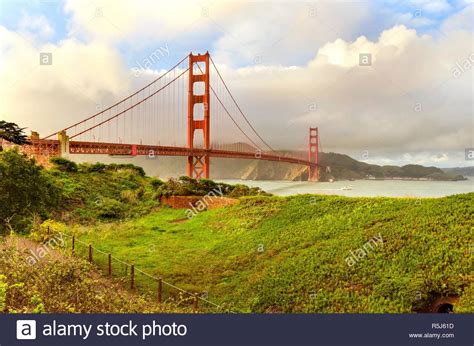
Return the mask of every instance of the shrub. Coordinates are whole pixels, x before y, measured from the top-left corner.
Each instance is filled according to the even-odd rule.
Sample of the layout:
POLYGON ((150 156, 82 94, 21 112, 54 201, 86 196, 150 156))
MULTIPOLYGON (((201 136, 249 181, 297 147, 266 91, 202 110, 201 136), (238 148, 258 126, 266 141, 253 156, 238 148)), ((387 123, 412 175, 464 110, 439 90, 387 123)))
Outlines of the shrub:
POLYGON ((45 242, 61 233, 63 233, 66 231, 66 227, 63 223, 48 219, 42 223, 33 230, 30 235, 33 240, 40 242, 45 242))
POLYGON ((157 178, 151 178, 150 183, 152 187, 157 188, 164 184, 165 183, 161 180, 157 178))
POLYGON ((89 173, 90 172, 96 172, 101 173, 106 171, 107 165, 102 163, 97 162, 97 163, 91 165, 87 167, 89 173))
POLYGON ((61 199, 61 189, 55 185, 52 179, 41 167, 37 165, 34 159, 31 159, 15 150, 8 150, 0 153, 0 233, 9 230, 13 230, 22 231, 31 227, 32 215, 38 214, 43 217, 47 217, 48 213, 55 209, 59 206, 61 199))
POLYGON ((124 170, 130 170, 138 174, 139 176, 144 177, 146 176, 146 174, 143 168, 132 164, 113 164, 115 163, 107 165, 107 170, 115 171, 124 170))
POLYGON ((4 275, 0 275, 0 312, 4 312, 4 311, 6 307, 6 294, 8 286, 6 281, 6 277, 4 275))
POLYGON ((130 204, 136 204, 137 202, 143 194, 143 190, 141 189, 137 189, 139 190, 125 190, 120 193, 120 197, 123 202, 130 204))
POLYGON ((78 171, 78 167, 76 163, 67 159, 60 157, 54 157, 50 159, 50 162, 54 164, 55 168, 56 168, 61 171, 70 172, 76 172, 78 171))
POLYGON ((114 219, 119 218, 124 214, 126 210, 126 206, 124 204, 117 200, 110 198, 102 198, 98 203, 99 207, 98 212, 98 216, 102 218, 110 219, 114 219))
POLYGON ((166 182, 160 185, 157 191, 159 196, 186 196, 190 195, 199 196, 203 196, 211 192, 215 192, 219 191, 223 196, 236 197, 258 195, 271 195, 256 187, 251 188, 245 185, 240 184, 234 185, 219 183, 206 179, 200 179, 198 180, 184 176, 183 176, 178 179, 170 179, 166 182))

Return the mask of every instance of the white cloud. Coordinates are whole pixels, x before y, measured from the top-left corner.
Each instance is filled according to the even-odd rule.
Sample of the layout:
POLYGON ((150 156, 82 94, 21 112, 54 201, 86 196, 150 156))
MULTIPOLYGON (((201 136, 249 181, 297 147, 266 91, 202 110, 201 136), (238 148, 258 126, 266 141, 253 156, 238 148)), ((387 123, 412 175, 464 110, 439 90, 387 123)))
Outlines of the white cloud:
POLYGON ((43 44, 36 46, 29 40, 20 35, 0 26, 0 51, 2 55, 0 70, 0 93, 2 101, 0 105, 0 117, 17 122, 32 129, 47 132, 56 130, 95 111, 96 104, 106 100, 110 101, 124 94, 129 88, 129 73, 123 64, 120 56, 114 48, 95 41, 85 44, 69 38, 56 44, 43 44), (40 65, 40 53, 52 53, 52 65, 40 65))
POLYGON ((461 30, 473 33, 471 32, 473 31, 474 13, 474 5, 473 4, 464 8, 460 11, 449 17, 445 20, 442 26, 442 30, 445 31, 461 30))
POLYGON ((24 12, 18 24, 18 31, 21 33, 32 37, 32 39, 41 40, 49 39, 54 33, 53 29, 47 20, 45 16, 42 15, 32 16, 24 12))
POLYGON ((393 18, 393 22, 409 26, 412 26, 416 28, 426 27, 435 24, 435 21, 431 19, 425 17, 420 14, 419 16, 417 12, 415 13, 398 13, 394 14, 393 18))
POLYGON ((134 48, 146 46, 150 40, 158 40, 173 41, 178 39, 185 34, 190 34, 196 29, 195 25, 199 25, 197 30, 202 32, 205 28, 202 23, 209 11, 218 18, 225 17, 232 12, 234 8, 243 5, 230 3, 225 6, 209 6, 206 2, 197 0, 177 1, 168 1, 142 0, 138 2, 130 0, 98 0, 91 2, 80 0, 66 0, 65 11, 72 16, 70 23, 70 35, 79 35, 86 38, 92 38, 114 42, 130 42, 134 48))
POLYGON ((412 0, 410 1, 414 4, 413 5, 418 7, 424 11, 426 11, 430 13, 437 13, 449 11, 451 8, 451 6, 447 0, 412 0))
POLYGON ((350 36, 354 30, 362 25, 366 25, 369 21, 370 7, 366 4, 346 2, 320 2, 312 3, 296 2, 289 5, 285 3, 254 2, 233 12, 232 16, 221 18, 215 18, 215 29, 222 34, 215 44, 215 55, 217 59, 240 65, 245 64, 270 64, 274 63, 291 64, 310 57, 314 55, 320 45, 337 38, 350 36))

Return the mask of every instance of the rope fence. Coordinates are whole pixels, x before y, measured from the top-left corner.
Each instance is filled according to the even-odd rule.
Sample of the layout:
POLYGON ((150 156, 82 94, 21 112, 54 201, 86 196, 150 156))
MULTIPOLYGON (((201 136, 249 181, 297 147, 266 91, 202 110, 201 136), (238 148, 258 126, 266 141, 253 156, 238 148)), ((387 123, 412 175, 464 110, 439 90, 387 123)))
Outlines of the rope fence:
POLYGON ((115 257, 110 253, 105 252, 93 246, 80 240, 73 235, 62 233, 69 241, 65 241, 65 250, 70 249, 72 255, 79 257, 85 258, 92 263, 106 275, 119 280, 128 288, 148 297, 155 299, 158 303, 173 302, 181 305, 192 306, 195 311, 199 310, 221 312, 233 312, 228 310, 223 309, 222 305, 217 304, 207 299, 207 293, 201 294, 190 292, 171 283, 166 281, 161 277, 154 276, 136 267, 133 263, 129 263, 115 257))

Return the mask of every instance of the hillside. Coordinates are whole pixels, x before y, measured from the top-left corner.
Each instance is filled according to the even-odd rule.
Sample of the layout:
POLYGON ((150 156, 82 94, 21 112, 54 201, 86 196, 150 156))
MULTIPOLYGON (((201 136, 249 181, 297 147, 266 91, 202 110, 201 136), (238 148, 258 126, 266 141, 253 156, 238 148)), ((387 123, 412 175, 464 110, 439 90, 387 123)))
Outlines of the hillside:
POLYGON ((0 312, 7 313, 96 313, 152 312, 156 313, 177 312, 190 312, 190 308, 184 308, 172 303, 160 304, 146 296, 139 295, 126 289, 124 284, 119 281, 103 277, 96 267, 82 259, 65 255, 61 251, 53 250, 39 262, 32 266, 28 261, 28 257, 31 256, 32 246, 40 245, 21 237, 9 237, 0 241, 0 312))
MULTIPOLYGON (((143 294, 150 291, 156 298, 157 278, 161 277, 174 287, 179 287, 194 296, 204 297, 224 308, 242 312, 391 312, 433 311, 437 301, 448 300, 456 312, 473 312, 474 295, 471 241, 474 237, 474 193, 427 199, 395 198, 350 198, 338 196, 300 195, 288 197, 269 196, 259 189, 238 185, 217 185, 214 181, 184 178, 165 181, 145 176, 142 169, 132 165, 77 164, 63 159, 55 159, 53 169, 45 170, 26 157, 14 151, 0 152, 0 234, 18 233, 31 240, 42 242, 59 233, 76 237, 75 255, 87 259, 89 244, 94 245, 94 266, 77 258, 54 256, 47 261, 29 265, 28 252, 6 245, 0 245, 0 302, 6 311, 128 311, 147 310, 151 305, 140 305, 143 297, 131 305, 124 301, 128 291, 117 282, 100 277, 99 268, 106 271, 108 254, 114 255, 113 276, 129 278, 124 282, 130 286, 131 262, 136 266, 136 285, 143 294), (233 204, 220 208, 200 208, 190 216, 186 209, 173 209, 160 203, 161 198, 183 195, 198 195, 204 201, 212 191, 233 199, 233 204), (110 288, 118 293, 117 300, 109 301, 110 288), (76 290, 83 302, 74 300, 76 290)), ((181 300, 179 290, 166 291, 166 297, 181 300)), ((181 312, 179 305, 170 305, 172 311, 181 312)), ((67 244, 65 253, 70 254, 71 244, 67 244)), ((157 311, 169 308, 157 306, 157 311)))
POLYGON ((321 164, 325 177, 331 177, 337 180, 350 179, 415 179, 438 180, 462 180, 466 179, 462 175, 445 173, 441 169, 434 167, 426 167, 419 165, 391 166, 388 165, 384 166, 369 164, 355 160, 346 155, 334 153, 321 153, 321 164))
POLYGON ((454 175, 473 176, 474 176, 474 167, 470 166, 472 167, 463 167, 447 168, 443 168, 443 171, 448 174, 454 175))
POLYGON ((250 188, 240 184, 232 185, 220 183, 219 190, 216 183, 210 180, 198 180, 182 177, 166 181, 146 176, 143 168, 129 164, 80 164, 61 158, 52 158, 52 169, 44 169, 32 159, 13 150, 0 151, 0 235, 15 232, 27 233, 40 227, 43 220, 54 219, 67 223, 94 223, 98 221, 120 220, 138 217, 147 214, 160 205, 161 196, 182 195, 203 196, 213 191, 223 196, 234 197, 266 194, 258 187, 250 188))
MULTIPOLYGON (((401 167, 395 166, 379 166, 358 161, 352 158, 347 155, 335 153, 320 153, 320 175, 322 181, 334 180, 369 179, 413 179, 436 180, 464 180, 463 176, 455 172, 447 173, 440 169, 435 167, 426 167, 418 165, 406 165, 401 167)), ((226 160, 225 165, 220 161, 215 164, 213 168, 213 172, 217 177, 225 179, 279 180, 291 180, 296 181, 303 180, 307 180, 308 172, 307 167, 276 162, 271 162, 252 160, 250 161, 226 160)), ((301 156, 302 152, 293 154, 301 156)))
POLYGON ((430 310, 434 302, 445 296, 453 300, 455 312, 473 311, 474 290, 469 240, 474 238, 474 193, 443 198, 418 200, 407 198, 349 198, 334 196, 303 195, 290 197, 251 197, 242 199, 239 205, 199 213, 190 220, 186 219, 184 210, 162 208, 142 218, 125 222, 99 225, 93 228, 77 226, 70 230, 78 237, 122 258, 132 258, 139 267, 155 275, 159 275, 190 291, 207 293, 211 299, 239 311, 268 312, 408 312, 430 310))

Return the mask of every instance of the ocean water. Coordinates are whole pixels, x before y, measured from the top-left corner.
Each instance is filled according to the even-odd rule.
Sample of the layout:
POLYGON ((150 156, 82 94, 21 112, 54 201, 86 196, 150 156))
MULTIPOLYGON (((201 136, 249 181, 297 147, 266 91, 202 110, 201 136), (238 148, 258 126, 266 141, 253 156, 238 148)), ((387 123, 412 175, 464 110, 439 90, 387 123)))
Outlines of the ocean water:
POLYGON ((267 192, 277 195, 284 196, 306 193, 351 196, 355 197, 360 196, 370 197, 377 196, 400 197, 441 197, 456 194, 474 192, 474 177, 469 177, 469 180, 452 182, 450 181, 411 181, 389 180, 365 180, 326 182, 304 182, 282 181, 262 181, 240 180, 218 180, 227 183, 234 184, 239 183, 254 187, 256 186, 261 188, 267 192))

